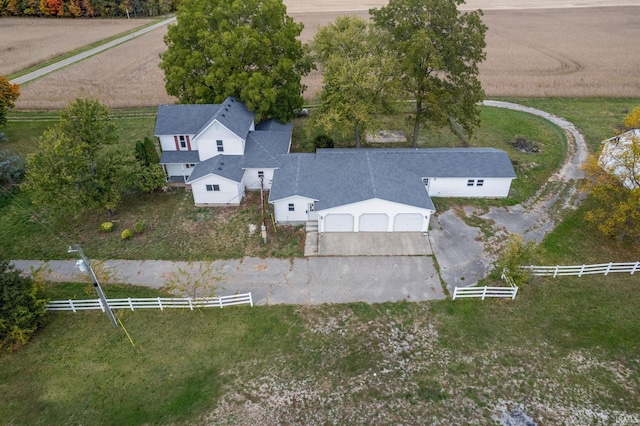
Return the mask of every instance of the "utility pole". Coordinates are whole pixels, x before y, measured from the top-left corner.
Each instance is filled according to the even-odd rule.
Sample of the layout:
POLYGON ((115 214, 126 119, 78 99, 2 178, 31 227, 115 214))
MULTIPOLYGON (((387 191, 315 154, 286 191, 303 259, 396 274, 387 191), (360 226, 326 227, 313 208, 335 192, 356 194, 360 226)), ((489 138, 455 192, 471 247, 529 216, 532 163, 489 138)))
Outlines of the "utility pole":
POLYGON ((265 202, 264 191, 264 176, 260 176, 261 186, 261 200, 262 216, 261 235, 263 239, 264 244, 268 243, 267 242, 266 221, 265 202))
POLYGON ((109 319, 113 327, 117 328, 118 326, 116 319, 108 303, 104 293, 93 270, 89 259, 85 255, 82 249, 78 243, 74 250, 70 245, 68 251, 70 253, 78 253, 81 259, 76 262, 76 266, 83 272, 89 271, 89 273, 92 279, 94 287, 109 319))

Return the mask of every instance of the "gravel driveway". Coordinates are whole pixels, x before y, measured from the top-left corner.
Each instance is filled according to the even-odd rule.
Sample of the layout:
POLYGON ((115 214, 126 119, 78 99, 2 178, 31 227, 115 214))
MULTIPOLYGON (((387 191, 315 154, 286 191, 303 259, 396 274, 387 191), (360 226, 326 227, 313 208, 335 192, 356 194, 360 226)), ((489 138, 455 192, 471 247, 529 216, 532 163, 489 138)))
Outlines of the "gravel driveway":
POLYGON ((485 213, 468 206, 462 212, 468 216, 477 216, 492 223, 492 237, 486 238, 478 228, 467 225, 453 209, 433 216, 429 235, 433 251, 440 267, 441 277, 451 292, 456 286, 461 287, 473 286, 490 271, 503 243, 509 234, 520 233, 527 240, 541 241, 547 233, 553 230, 565 210, 576 208, 581 196, 578 189, 578 180, 584 177, 581 166, 587 160, 588 150, 584 137, 573 124, 552 114, 532 108, 512 103, 487 100, 482 105, 520 111, 539 116, 555 124, 565 131, 568 142, 568 151, 565 163, 532 198, 518 205, 507 207, 492 207, 485 213))

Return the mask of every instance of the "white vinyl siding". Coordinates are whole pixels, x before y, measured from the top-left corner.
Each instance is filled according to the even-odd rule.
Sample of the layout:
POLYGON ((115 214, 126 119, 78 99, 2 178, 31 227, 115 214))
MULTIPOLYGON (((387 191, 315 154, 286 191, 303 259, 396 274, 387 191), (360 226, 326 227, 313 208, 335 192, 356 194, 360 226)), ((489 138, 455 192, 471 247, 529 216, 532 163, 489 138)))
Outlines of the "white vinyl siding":
POLYGON ((478 179, 458 178, 445 178, 440 177, 436 178, 430 178, 429 183, 428 192, 431 197, 463 197, 486 198, 504 198, 508 196, 512 178, 482 178, 478 179), (473 186, 468 186, 468 182, 473 180, 473 186))

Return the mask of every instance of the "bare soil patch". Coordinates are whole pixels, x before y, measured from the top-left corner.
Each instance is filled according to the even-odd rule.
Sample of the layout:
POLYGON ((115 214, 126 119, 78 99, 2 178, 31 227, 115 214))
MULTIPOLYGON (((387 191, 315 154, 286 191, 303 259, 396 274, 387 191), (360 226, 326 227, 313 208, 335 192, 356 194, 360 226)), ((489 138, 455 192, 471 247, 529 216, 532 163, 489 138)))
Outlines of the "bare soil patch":
MULTIPOLYGON (((489 28, 487 35, 487 59, 480 67, 480 77, 487 96, 566 97, 606 96, 611 97, 640 97, 640 81, 637 77, 640 66, 640 56, 632 53, 640 50, 640 7, 625 6, 557 9, 553 7, 567 6, 567 2, 525 1, 469 0, 464 9, 485 8, 484 20, 489 28), (508 5, 515 10, 503 10, 508 5)), ((67 68, 22 87, 22 94, 17 103, 17 109, 58 109, 77 97, 94 97, 111 107, 152 106, 176 101, 165 92, 163 72, 158 68, 159 53, 166 49, 162 38, 166 32, 164 28, 119 46, 100 55, 67 68)), ((304 41, 311 40, 318 27, 334 21, 337 16, 354 15, 367 17, 369 8, 382 6, 386 0, 362 0, 348 3, 329 0, 315 2, 305 1, 288 1, 289 12, 294 19, 306 25, 300 37, 304 41)), ((321 87, 322 77, 316 70, 302 80, 308 87, 304 95, 307 101, 313 100, 321 87)), ((580 2, 581 6, 601 6, 630 3, 592 0, 580 2)), ((104 21, 90 21, 95 25, 104 21)))
POLYGON ((38 64, 79 48, 147 24, 153 21, 152 19, 137 19, 129 21, 121 19, 60 19, 1 17, 0 22, 0 75, 8 75, 38 64))

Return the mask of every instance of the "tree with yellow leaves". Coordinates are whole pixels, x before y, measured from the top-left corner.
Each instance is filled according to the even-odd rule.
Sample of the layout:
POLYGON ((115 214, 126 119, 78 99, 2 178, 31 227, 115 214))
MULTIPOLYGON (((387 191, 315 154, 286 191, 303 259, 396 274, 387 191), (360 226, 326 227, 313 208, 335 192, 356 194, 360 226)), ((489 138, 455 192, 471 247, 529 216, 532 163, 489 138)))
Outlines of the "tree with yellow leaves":
POLYGON ((6 117, 8 109, 12 108, 16 105, 14 103, 20 94, 19 87, 17 84, 11 84, 4 76, 0 76, 0 125, 6 125, 6 117))
POLYGON ((640 128, 640 106, 635 108, 634 108, 625 118, 623 123, 626 128, 631 129, 636 129, 640 128))
POLYGON ((591 155, 583 167, 587 175, 586 189, 591 191, 592 197, 596 200, 597 206, 585 214, 585 220, 593 224, 603 234, 609 236, 616 236, 620 240, 626 238, 635 238, 640 236, 640 138, 636 137, 634 131, 610 140, 606 142, 600 155, 591 155))

